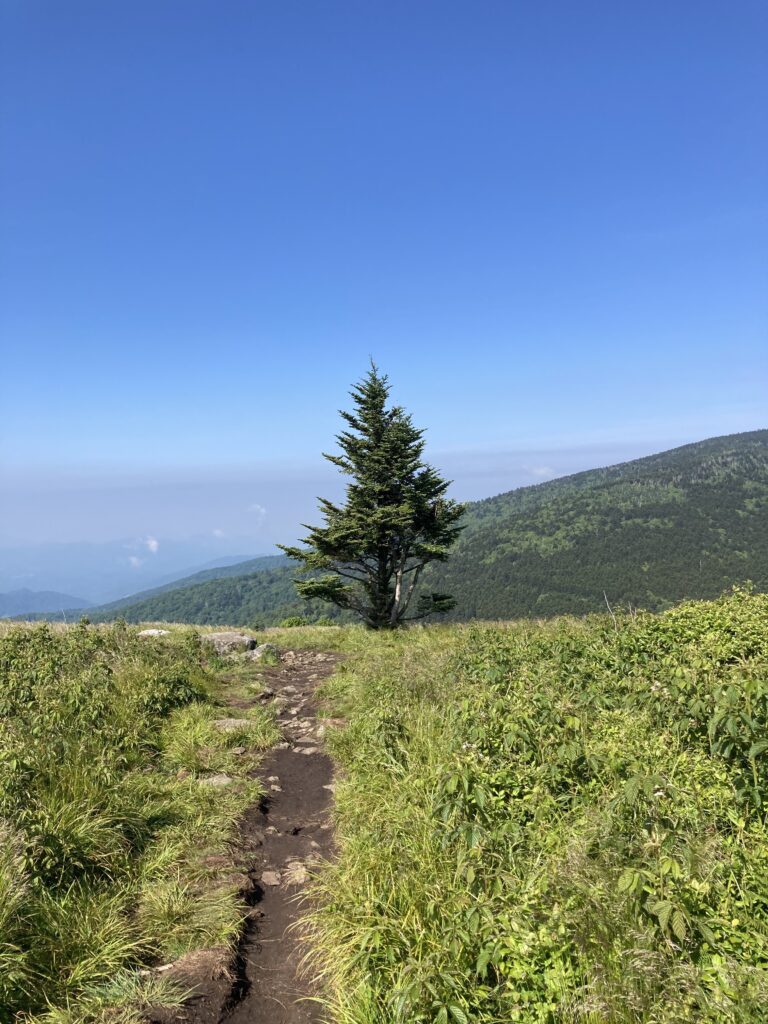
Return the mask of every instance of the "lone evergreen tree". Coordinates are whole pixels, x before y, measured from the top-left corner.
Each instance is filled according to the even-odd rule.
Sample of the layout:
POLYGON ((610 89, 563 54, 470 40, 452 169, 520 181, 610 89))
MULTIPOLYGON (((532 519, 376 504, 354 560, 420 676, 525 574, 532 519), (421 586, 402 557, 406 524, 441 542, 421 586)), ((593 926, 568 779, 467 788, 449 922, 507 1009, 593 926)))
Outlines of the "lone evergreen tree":
POLYGON ((452 608, 456 602, 449 595, 434 593, 422 595, 412 604, 421 573, 428 562, 445 560, 462 527, 457 525, 465 507, 444 496, 449 484, 432 467, 422 462, 424 431, 416 429, 402 407, 386 408, 390 389, 387 378, 372 364, 370 372, 351 390, 355 412, 340 412, 349 427, 336 437, 342 454, 323 456, 352 478, 346 489, 346 504, 338 506, 325 499, 319 499, 326 525, 310 528, 302 548, 281 546, 290 557, 302 563, 304 573, 328 570, 325 574, 296 581, 297 590, 304 599, 318 598, 356 612, 371 629, 389 629, 452 608))

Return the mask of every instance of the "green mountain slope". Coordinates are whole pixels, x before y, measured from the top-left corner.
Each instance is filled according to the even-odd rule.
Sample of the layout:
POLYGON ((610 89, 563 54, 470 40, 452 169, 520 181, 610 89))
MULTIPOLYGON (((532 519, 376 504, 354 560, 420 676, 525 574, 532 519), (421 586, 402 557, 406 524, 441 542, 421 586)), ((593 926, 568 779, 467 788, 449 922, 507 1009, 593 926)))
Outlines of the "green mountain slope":
POLYGON ((289 559, 284 555, 269 555, 247 560, 230 565, 214 567, 199 571, 189 576, 128 596, 98 607, 97 614, 102 616, 150 599, 165 593, 197 586, 215 580, 252 575, 259 572, 289 565, 289 559))
MULTIPOLYGON (((101 605, 88 608, 87 615, 92 622, 104 622, 123 617, 132 622, 144 620, 136 617, 132 610, 136 606, 143 606, 150 600, 191 588, 197 588, 204 584, 221 579, 228 580, 234 577, 249 576, 272 569, 288 566, 291 561, 283 554, 263 556, 229 565, 212 567, 144 591, 101 605)), ((70 605, 64 606, 60 603, 59 608, 64 607, 64 611, 21 613, 7 613, 9 617, 29 620, 42 619, 49 621, 72 621, 77 619, 85 605, 70 605)), ((184 619, 179 621, 197 622, 197 619, 184 619)))
MULTIPOLYGON (((751 579, 760 590, 768 590, 768 430, 710 439, 649 457, 512 491, 470 505, 465 518, 466 528, 449 561, 425 575, 424 586, 453 593, 459 601, 451 618, 511 618, 604 610, 606 601, 658 610, 685 598, 712 598, 735 582, 751 579)), ((289 614, 334 614, 328 606, 308 607, 297 600, 291 581, 296 569, 284 565, 254 574, 173 590, 123 607, 119 613, 131 621, 164 620, 204 623, 273 624, 289 614)))
POLYGON ((92 621, 109 621, 119 616, 129 622, 163 621, 215 625, 272 625, 291 615, 309 616, 315 619, 329 612, 318 604, 308 609, 296 595, 293 580, 296 570, 288 565, 280 568, 262 570, 251 575, 219 579, 182 589, 169 591, 149 597, 114 611, 99 609, 87 613, 92 621))
POLYGON ((428 583, 460 597, 453 618, 502 618, 590 612, 605 607, 605 593, 610 602, 658 610, 686 598, 713 598, 734 582, 751 579, 760 590, 768 590, 768 430, 710 439, 649 457, 506 493, 473 505, 468 512, 466 529, 450 561, 433 573, 428 583))

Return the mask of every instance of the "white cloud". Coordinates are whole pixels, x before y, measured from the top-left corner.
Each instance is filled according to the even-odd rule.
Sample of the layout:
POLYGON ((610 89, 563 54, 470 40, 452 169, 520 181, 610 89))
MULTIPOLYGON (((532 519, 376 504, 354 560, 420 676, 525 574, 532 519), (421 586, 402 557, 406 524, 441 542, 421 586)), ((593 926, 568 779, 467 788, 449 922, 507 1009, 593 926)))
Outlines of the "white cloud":
POLYGON ((159 549, 159 543, 157 539, 149 535, 144 542, 145 545, 148 551, 153 554, 156 554, 159 549))
POLYGON ((535 466, 530 469, 531 474, 537 477, 548 477, 554 475, 554 471, 551 467, 545 466, 535 466))
POLYGON ((143 560, 135 556, 129 556, 129 562, 132 568, 138 568, 143 564, 143 560))
POLYGON ((214 528, 212 531, 212 535, 217 538, 224 538, 226 535, 225 531, 219 528, 214 528))
POLYGON ((255 515, 257 528, 261 526, 267 514, 266 508, 258 503, 253 503, 248 506, 249 512, 255 515))

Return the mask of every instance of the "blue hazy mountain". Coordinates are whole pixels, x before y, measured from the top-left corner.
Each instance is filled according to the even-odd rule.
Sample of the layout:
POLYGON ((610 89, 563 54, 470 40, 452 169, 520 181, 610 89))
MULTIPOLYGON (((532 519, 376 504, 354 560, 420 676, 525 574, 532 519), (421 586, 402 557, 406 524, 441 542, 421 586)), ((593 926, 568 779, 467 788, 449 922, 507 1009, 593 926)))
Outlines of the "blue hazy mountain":
POLYGON ((100 604, 148 589, 164 585, 208 568, 242 562, 259 554, 224 549, 215 538, 193 538, 181 541, 144 537, 101 543, 80 542, 35 544, 0 548, 0 593, 24 589, 76 595, 86 604, 100 604))
POLYGON ((68 594, 52 591, 34 591, 27 588, 22 588, 16 590, 0 594, 0 617, 9 617, 34 613, 41 613, 60 612, 66 609, 77 611, 88 607, 89 601, 68 594))

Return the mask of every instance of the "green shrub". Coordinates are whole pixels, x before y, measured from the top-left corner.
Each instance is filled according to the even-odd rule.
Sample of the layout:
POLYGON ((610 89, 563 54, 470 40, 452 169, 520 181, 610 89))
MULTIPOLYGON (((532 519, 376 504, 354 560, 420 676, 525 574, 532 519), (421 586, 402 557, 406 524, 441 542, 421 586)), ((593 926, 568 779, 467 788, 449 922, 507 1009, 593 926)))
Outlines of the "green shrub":
POLYGON ((304 617, 296 615, 285 618, 279 623, 279 628, 292 628, 306 626, 310 624, 308 620, 304 617))

